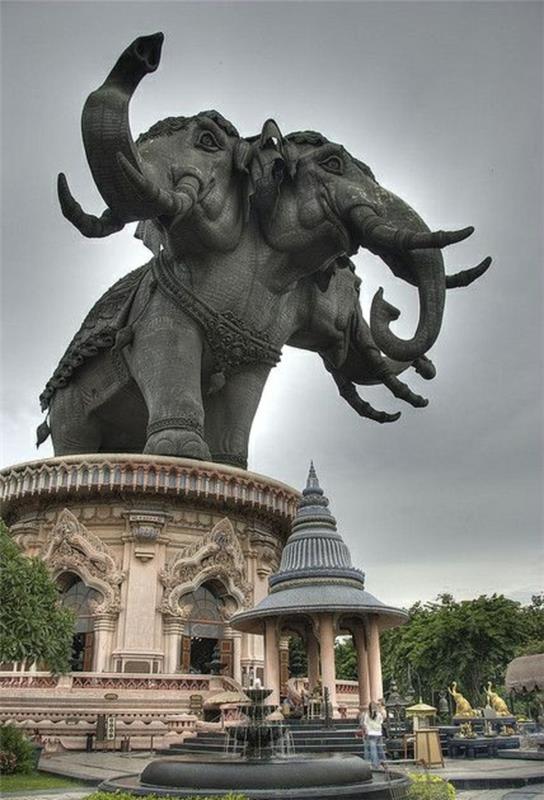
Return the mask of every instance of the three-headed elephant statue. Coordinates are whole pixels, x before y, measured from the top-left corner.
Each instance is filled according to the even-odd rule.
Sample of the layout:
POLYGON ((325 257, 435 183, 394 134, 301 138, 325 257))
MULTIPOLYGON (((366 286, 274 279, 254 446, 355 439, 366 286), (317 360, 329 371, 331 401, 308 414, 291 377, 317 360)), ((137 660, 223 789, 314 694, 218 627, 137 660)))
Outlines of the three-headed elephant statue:
POLYGON ((39 443, 51 432, 56 455, 89 452, 138 452, 184 456, 245 466, 251 425, 270 369, 279 362, 285 343, 319 353, 343 396, 361 415, 382 423, 400 416, 377 411, 356 395, 355 385, 385 384, 396 396, 417 407, 427 404, 396 376, 411 365, 427 379, 435 370, 425 354, 439 335, 447 286, 467 285, 486 271, 491 259, 451 277, 445 275, 441 249, 466 237, 473 231, 431 232, 409 206, 379 185, 369 168, 321 135, 309 132, 283 136, 272 119, 265 122, 260 135, 245 138, 216 110, 162 120, 134 142, 128 120, 129 101, 142 77, 159 66, 162 33, 137 39, 126 49, 102 85, 88 97, 82 115, 83 141, 93 177, 107 207, 100 217, 84 212, 70 192, 65 176, 59 175, 58 189, 62 212, 85 237, 102 237, 117 232, 127 223, 138 222, 136 233, 154 254, 151 260, 117 282, 91 309, 41 396, 42 408, 50 410, 50 422, 39 427, 39 443), (377 293, 367 325, 358 300, 360 282, 349 258, 361 247, 378 254, 396 275, 418 286, 421 310, 417 331, 409 342, 398 339, 387 326, 399 313, 377 293))

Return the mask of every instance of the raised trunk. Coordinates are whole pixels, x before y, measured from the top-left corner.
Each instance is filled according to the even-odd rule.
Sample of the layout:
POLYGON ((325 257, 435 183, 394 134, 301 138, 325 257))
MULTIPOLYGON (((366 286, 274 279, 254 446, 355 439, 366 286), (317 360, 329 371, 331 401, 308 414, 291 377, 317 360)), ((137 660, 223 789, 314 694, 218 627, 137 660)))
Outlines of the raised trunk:
POLYGON ((142 78, 147 74, 156 70, 159 64, 163 33, 138 38, 125 50, 102 85, 88 96, 82 115, 82 133, 88 162, 97 187, 105 202, 119 220, 126 222, 154 217, 155 208, 147 197, 138 197, 133 185, 119 165, 120 153, 134 169, 142 173, 142 165, 135 147, 130 130, 128 111, 131 97, 142 78))

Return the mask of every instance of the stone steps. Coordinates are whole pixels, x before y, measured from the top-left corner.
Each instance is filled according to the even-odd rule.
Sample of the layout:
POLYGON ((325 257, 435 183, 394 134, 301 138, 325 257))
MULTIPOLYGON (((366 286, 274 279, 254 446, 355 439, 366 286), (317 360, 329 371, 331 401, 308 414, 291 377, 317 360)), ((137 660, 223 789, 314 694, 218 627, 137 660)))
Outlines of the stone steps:
MULTIPOLYGON (((362 752, 362 741, 355 736, 356 726, 351 722, 344 722, 327 729, 315 722, 305 723, 288 723, 284 726, 289 729, 292 736, 294 748, 296 753, 329 752, 339 752, 359 754, 362 752)), ((172 746, 167 750, 161 750, 161 754, 206 753, 221 753, 225 751, 226 743, 226 735, 222 732, 211 732, 203 731, 184 740, 182 744, 172 746)))

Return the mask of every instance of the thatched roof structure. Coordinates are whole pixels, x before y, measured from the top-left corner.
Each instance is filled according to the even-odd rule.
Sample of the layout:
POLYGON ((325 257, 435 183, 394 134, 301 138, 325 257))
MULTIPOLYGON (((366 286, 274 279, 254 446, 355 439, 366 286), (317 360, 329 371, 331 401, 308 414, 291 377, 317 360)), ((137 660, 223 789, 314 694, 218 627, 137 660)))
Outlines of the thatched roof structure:
POLYGON ((520 692, 528 692, 536 689, 544 691, 544 653, 534 655, 518 657, 512 660, 507 667, 505 682, 506 687, 509 691, 520 692))

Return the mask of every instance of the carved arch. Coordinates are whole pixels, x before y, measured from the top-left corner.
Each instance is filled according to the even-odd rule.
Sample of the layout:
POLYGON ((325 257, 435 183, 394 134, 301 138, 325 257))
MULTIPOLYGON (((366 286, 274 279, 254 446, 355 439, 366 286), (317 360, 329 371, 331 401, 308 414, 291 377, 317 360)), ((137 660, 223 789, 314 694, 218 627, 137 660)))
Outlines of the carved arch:
POLYGON ((164 587, 163 599, 160 609, 164 614, 176 617, 183 617, 184 613, 179 601, 184 595, 194 591, 205 582, 218 579, 225 587, 229 596, 226 602, 226 615, 230 616, 235 611, 252 605, 253 587, 245 578, 245 562, 244 555, 232 524, 226 517, 221 520, 195 544, 186 547, 169 561, 159 575, 164 587), (229 599, 233 599, 237 608, 230 608, 229 599))
POLYGON ((118 614, 121 606, 120 597, 120 586, 126 575, 120 570, 107 545, 97 536, 80 523, 71 511, 65 508, 59 516, 41 551, 40 556, 56 579, 64 572, 72 572, 78 575, 87 585, 101 593, 103 599, 101 603, 95 603, 93 611, 93 615, 118 614))

